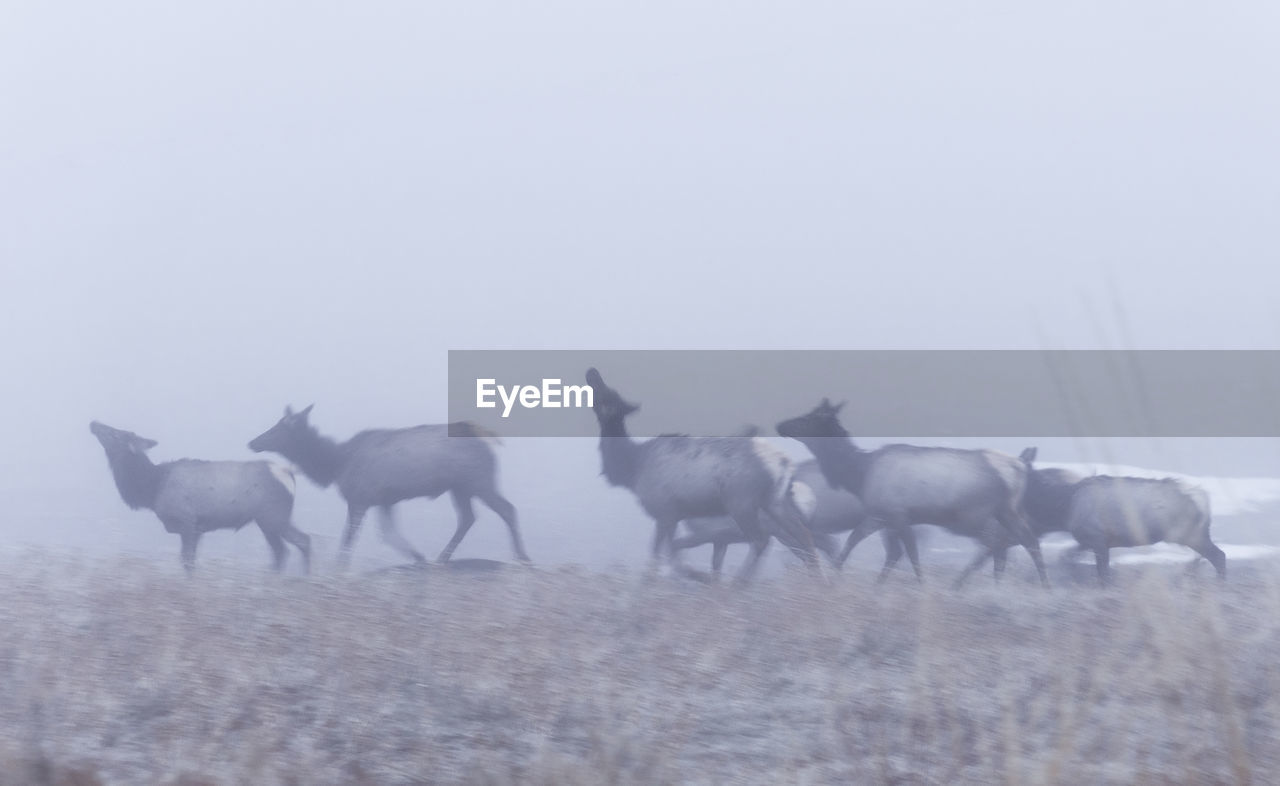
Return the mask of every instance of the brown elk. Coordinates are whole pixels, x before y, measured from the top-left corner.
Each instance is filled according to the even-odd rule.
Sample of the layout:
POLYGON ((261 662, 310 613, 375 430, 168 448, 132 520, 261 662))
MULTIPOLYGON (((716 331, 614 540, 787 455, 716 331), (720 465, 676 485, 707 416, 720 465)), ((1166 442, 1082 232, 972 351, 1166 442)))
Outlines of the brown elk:
MULTIPOLYGON (((989 551, 1010 541, 1022 544, 1031 555, 1043 585, 1049 586, 1038 541, 1021 513, 1028 469, 1019 459, 994 451, 912 446, 896 444, 869 451, 858 448, 838 420, 839 407, 824 399, 813 411, 777 424, 778 434, 800 441, 810 449, 829 482, 855 494, 867 509, 866 519, 852 531, 838 559, 842 564, 854 546, 869 534, 886 527, 898 534, 919 577, 921 573, 915 541, 909 528, 915 524, 932 524, 981 541, 989 551)), ((1004 566, 997 562, 998 574, 1004 566)))
POLYGON ((322 435, 308 422, 312 405, 296 413, 286 406, 284 416, 271 428, 248 443, 254 452, 274 451, 294 462, 310 480, 323 488, 335 483, 349 508, 338 561, 345 566, 360 526, 370 506, 380 508, 383 538, 388 544, 421 565, 426 559, 398 532, 392 508, 399 501, 422 497, 435 498, 449 491, 458 515, 455 533, 437 559, 446 563, 476 520, 472 499, 477 497, 506 522, 516 557, 522 562, 529 562, 517 523, 515 507, 497 491, 496 459, 483 431, 469 424, 425 425, 409 428, 362 431, 342 444, 322 435))
POLYGON ((751 543, 751 556, 737 579, 744 580, 752 574, 769 540, 770 531, 780 532, 786 543, 814 570, 820 571, 811 536, 792 492, 793 466, 785 454, 760 439, 743 437, 695 437, 665 434, 640 443, 629 436, 624 419, 639 409, 605 384, 599 372, 592 367, 585 376, 593 391, 593 410, 599 425, 603 475, 610 484, 631 489, 644 511, 655 520, 652 558, 674 560, 673 537, 680 520, 704 516, 729 516, 751 543))
POLYGON ((310 538, 291 523, 295 480, 290 469, 264 461, 207 461, 184 459, 155 465, 146 454, 157 442, 95 421, 90 424, 90 429, 104 449, 121 499, 132 509, 152 509, 168 531, 181 537, 181 562, 189 573, 193 570, 198 541, 203 533, 218 529, 238 529, 255 521, 273 551, 275 570, 282 570, 287 554, 284 542, 292 543, 302 554, 305 569, 310 571, 310 538))

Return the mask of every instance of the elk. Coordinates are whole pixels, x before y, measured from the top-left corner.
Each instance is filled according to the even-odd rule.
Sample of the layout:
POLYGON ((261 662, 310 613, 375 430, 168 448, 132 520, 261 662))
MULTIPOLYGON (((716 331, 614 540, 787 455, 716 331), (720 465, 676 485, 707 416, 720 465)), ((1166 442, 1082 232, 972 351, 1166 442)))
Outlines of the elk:
MULTIPOLYGON (((845 490, 833 487, 828 483, 816 461, 811 459, 797 464, 793 483, 797 499, 801 500, 801 489, 805 489, 812 497, 812 501, 798 505, 805 517, 816 548, 826 554, 834 565, 838 552, 833 534, 853 529, 865 517, 865 509, 858 498, 845 490)), ((729 546, 736 543, 749 543, 748 539, 729 516, 688 518, 683 523, 688 533, 674 540, 672 546, 677 552, 709 543, 713 544, 712 569, 714 575, 719 575, 729 546)), ((881 532, 886 552, 886 564, 882 577, 901 557, 904 549, 893 533, 886 529, 881 532)))
MULTIPOLYGON (((1168 542, 1187 546, 1210 561, 1221 580, 1226 578, 1226 555, 1210 538, 1211 508, 1207 493, 1173 478, 1160 479, 1098 475, 1080 479, 1061 470, 1033 470, 1032 477, 1040 479, 1029 487, 1027 504, 1033 527, 1040 531, 1066 530, 1072 534, 1081 549, 1094 552, 1099 581, 1105 585, 1110 579, 1109 550, 1114 547, 1132 547, 1168 542)), ((1029 467, 1035 458, 1036 450, 1030 448, 1022 454, 1029 467)))
POLYGON ((813 411, 777 424, 778 434, 801 441, 812 452, 829 483, 854 493, 866 507, 866 517, 850 534, 837 560, 842 565, 853 548, 870 533, 886 528, 898 534, 917 576, 922 578, 915 541, 910 529, 913 524, 933 524, 978 540, 991 550, 1010 540, 1022 544, 1031 555, 1043 586, 1049 586, 1037 539, 1021 513, 1028 469, 1020 460, 995 451, 928 447, 894 444, 868 452, 857 447, 837 418, 842 405, 833 405, 825 398, 813 411))
POLYGON ((286 541, 301 551, 305 571, 310 572, 310 537, 291 523, 295 484, 291 470, 268 461, 208 461, 185 459, 155 465, 146 454, 158 442, 93 421, 89 428, 103 447, 120 497, 132 509, 150 508, 168 531, 181 537, 181 563, 189 574, 193 571, 197 544, 202 533, 218 529, 240 529, 251 521, 256 522, 273 553, 275 571, 281 571, 287 558, 286 541))
POLYGON ((773 531, 779 534, 812 570, 820 571, 812 539, 796 500, 792 482, 795 467, 782 452, 757 437, 694 437, 683 435, 662 435, 639 443, 629 436, 624 420, 640 408, 606 385, 597 369, 591 367, 585 377, 592 390, 592 406, 599 425, 602 473, 609 484, 629 489, 656 525, 651 554, 655 563, 664 557, 675 565, 674 536, 679 521, 704 516, 730 516, 751 545, 751 555, 736 580, 744 581, 753 573, 773 531))
POLYGON ((314 483, 324 488, 336 483, 349 509, 338 558, 340 566, 346 567, 355 538, 370 507, 380 508, 383 541, 421 566, 426 559, 399 533, 392 508, 399 501, 423 497, 434 499, 449 491, 457 513, 456 531, 437 559, 446 563, 476 520, 472 500, 476 497, 506 522, 518 561, 529 563, 518 526, 515 507, 498 492, 496 458, 488 443, 492 434, 468 423, 361 431, 343 444, 322 435, 308 422, 313 405, 297 412, 286 406, 283 417, 270 429, 250 441, 249 448, 255 452, 272 451, 289 459, 314 483))
MULTIPOLYGON (((1068 530, 1067 513, 1075 486, 1082 478, 1075 473, 1061 468, 1035 469, 1034 464, 1038 448, 1028 447, 1018 456, 1028 470, 1024 504, 1027 522, 1038 539, 1051 532, 1068 530)), ((955 582, 957 588, 989 558, 994 559, 997 574, 1003 571, 1007 556, 1007 548, 1013 544, 1007 541, 1000 546, 983 551, 965 568, 955 582)))

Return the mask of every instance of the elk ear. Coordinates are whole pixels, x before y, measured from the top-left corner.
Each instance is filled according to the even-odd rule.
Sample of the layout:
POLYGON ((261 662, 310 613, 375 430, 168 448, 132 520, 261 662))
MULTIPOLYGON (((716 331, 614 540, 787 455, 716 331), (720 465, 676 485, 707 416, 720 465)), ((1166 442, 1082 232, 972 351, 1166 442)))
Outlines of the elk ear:
POLYGON ((289 417, 293 415, 293 410, 290 405, 286 405, 284 409, 284 417, 289 417))
POLYGON ((844 408, 848 401, 843 401, 833 407, 833 414, 837 414, 844 408))
POLYGON ((828 398, 824 397, 821 402, 819 406, 820 409, 830 409, 832 406, 828 398))
POLYGON ((630 414, 635 412, 640 409, 640 405, 628 402, 624 402, 625 414, 630 414))
POLYGON ((137 454, 143 454, 148 450, 155 447, 158 443, 157 441, 145 438, 135 436, 131 441, 129 446, 131 451, 137 454))
POLYGON ((309 405, 298 413, 299 417, 305 421, 308 417, 314 406, 314 404, 309 405))
POLYGON ((601 376, 597 369, 593 367, 587 370, 586 375, 587 383, 593 386, 603 386, 604 384, 601 376))
POLYGON ((1038 451, 1037 447, 1028 447, 1021 452, 1020 459, 1026 464, 1030 465, 1035 461, 1038 451))

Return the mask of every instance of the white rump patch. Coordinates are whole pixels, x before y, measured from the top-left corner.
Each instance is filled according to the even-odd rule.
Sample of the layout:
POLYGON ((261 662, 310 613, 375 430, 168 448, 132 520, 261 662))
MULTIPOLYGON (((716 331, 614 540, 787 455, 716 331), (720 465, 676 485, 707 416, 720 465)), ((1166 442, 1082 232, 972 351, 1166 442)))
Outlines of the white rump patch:
POLYGON ((775 480, 774 500, 779 501, 783 499, 790 488, 794 470, 792 463, 788 457, 780 450, 761 439, 752 438, 751 441, 753 450, 768 474, 775 480))
POLYGON ((295 474, 292 468, 284 465, 269 462, 268 465, 271 472, 290 494, 291 496, 295 494, 296 484, 295 474))
POLYGON ((807 523, 812 520, 817 508, 817 499, 815 493, 809 485, 798 480, 792 480, 791 491, 793 501, 807 523))

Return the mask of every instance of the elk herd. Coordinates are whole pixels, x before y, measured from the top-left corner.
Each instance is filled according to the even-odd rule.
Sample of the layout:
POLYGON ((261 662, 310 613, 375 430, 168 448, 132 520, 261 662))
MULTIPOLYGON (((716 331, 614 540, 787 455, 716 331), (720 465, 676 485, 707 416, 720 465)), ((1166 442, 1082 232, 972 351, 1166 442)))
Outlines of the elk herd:
MULTIPOLYGON (((773 537, 821 575, 820 550, 838 570, 859 542, 878 531, 886 549, 881 581, 905 553, 918 579, 924 576, 913 526, 927 523, 973 539, 981 548, 956 581, 957 586, 991 558, 997 579, 1004 571, 1009 548, 1020 545, 1030 555, 1042 585, 1049 586, 1039 539, 1050 532, 1069 532, 1081 551, 1093 552, 1099 581, 1109 581, 1109 549, 1166 542, 1185 545, 1210 562, 1225 579, 1225 554, 1211 540, 1208 494, 1173 479, 1076 475, 1063 469, 1037 469, 1034 447, 1016 458, 999 452, 896 444, 869 450, 859 448, 839 421, 841 407, 824 400, 810 412, 778 423, 777 434, 801 442, 814 457, 797 465, 770 443, 755 436, 719 437, 664 435, 639 442, 628 434, 626 419, 639 408, 615 391, 593 367, 586 375, 599 428, 602 475, 609 484, 629 490, 654 523, 652 558, 686 572, 677 555, 685 549, 711 543, 713 575, 719 576, 729 544, 746 543, 750 552, 737 580, 749 579, 773 537), (848 533, 840 547, 836 536, 848 533)), ((385 543, 418 564, 426 560, 399 532, 393 510, 398 501, 449 494, 457 514, 456 530, 437 560, 447 562, 476 520, 473 502, 478 499, 506 523, 516 560, 529 563, 513 506, 498 490, 494 435, 471 423, 362 431, 343 443, 323 435, 310 423, 311 406, 295 413, 290 407, 275 425, 249 442, 251 451, 277 453, 319 487, 336 486, 348 508, 338 561, 345 566, 367 511, 376 507, 385 543)), ((268 461, 205 461, 185 459, 155 465, 146 454, 157 442, 94 421, 89 428, 104 449, 119 495, 129 508, 153 510, 167 531, 180 536, 182 565, 191 572, 202 533, 256 523, 272 551, 276 570, 283 569, 289 543, 300 552, 305 570, 311 565, 311 538, 293 524, 294 469, 268 461)))

